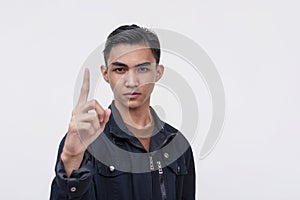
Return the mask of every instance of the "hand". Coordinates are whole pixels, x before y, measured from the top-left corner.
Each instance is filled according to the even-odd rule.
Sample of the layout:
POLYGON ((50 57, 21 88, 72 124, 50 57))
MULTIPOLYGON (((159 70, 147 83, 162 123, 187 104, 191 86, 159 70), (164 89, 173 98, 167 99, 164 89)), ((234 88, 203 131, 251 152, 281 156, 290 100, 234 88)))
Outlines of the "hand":
POLYGON ((87 148, 103 131, 111 113, 111 110, 109 109, 104 110, 100 104, 95 99, 87 101, 90 85, 90 76, 89 71, 86 67, 84 74, 84 78, 78 102, 73 111, 70 123, 63 150, 61 157, 65 165, 68 162, 75 162, 79 168, 84 154, 84 153, 87 148), (96 112, 88 112, 92 110, 96 112))

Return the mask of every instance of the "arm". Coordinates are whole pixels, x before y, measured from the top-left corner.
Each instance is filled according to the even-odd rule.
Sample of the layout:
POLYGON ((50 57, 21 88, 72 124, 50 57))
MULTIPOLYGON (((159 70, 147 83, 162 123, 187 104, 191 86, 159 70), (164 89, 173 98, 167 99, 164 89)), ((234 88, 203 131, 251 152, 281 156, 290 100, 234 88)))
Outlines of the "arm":
POLYGON ((96 200, 93 189, 93 180, 92 182, 93 171, 92 164, 90 158, 90 154, 86 153, 82 162, 78 169, 73 171, 68 177, 62 161, 60 158, 65 141, 65 136, 61 143, 59 148, 55 170, 56 176, 53 181, 51 187, 51 191, 50 200, 58 200, 73 199, 96 200))
POLYGON ((87 101, 90 85, 89 70, 85 68, 84 78, 78 102, 73 111, 67 134, 60 144, 56 165, 56 176, 52 184, 50 200, 67 199, 81 199, 90 200, 95 199, 91 195, 93 194, 92 179, 92 174, 93 170, 89 154, 86 151, 87 147, 102 133, 109 118, 111 111, 108 109, 104 110, 96 100, 87 101), (93 110, 96 112, 88 112, 93 110))
POLYGON ((60 157, 63 164, 68 177, 70 176, 73 170, 77 170, 82 162, 84 154, 87 148, 103 131, 111 113, 110 109, 104 110, 97 100, 87 101, 90 85, 90 79, 89 70, 85 69, 84 77, 78 102, 73 111, 72 110, 72 115, 65 141, 60 157), (92 110, 96 112, 88 112, 92 110))
POLYGON ((187 164, 188 162, 187 169, 187 173, 184 178, 183 185, 182 199, 185 200, 194 200, 195 198, 195 169, 193 153, 191 147, 190 147, 187 152, 187 164))

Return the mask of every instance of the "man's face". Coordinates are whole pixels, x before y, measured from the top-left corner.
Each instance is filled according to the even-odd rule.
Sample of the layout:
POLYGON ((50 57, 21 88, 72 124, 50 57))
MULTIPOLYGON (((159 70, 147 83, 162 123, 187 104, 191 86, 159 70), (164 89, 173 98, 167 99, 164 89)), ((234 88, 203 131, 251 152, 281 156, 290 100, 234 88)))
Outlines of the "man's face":
POLYGON ((149 105, 150 101, 150 96, 153 90, 155 82, 159 80, 163 73, 164 67, 161 65, 156 65, 156 62, 150 48, 144 45, 119 44, 111 49, 107 62, 108 66, 102 66, 102 73, 104 78, 110 85, 114 94, 115 103, 121 106, 124 106, 131 109, 138 108, 144 105, 149 105))

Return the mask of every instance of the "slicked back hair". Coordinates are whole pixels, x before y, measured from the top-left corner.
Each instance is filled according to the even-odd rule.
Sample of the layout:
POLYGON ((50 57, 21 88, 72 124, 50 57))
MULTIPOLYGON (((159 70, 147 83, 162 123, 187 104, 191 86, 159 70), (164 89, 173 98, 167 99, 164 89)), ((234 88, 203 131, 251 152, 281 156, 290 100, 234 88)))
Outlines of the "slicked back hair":
POLYGON ((112 48, 120 44, 128 44, 132 45, 137 44, 141 44, 146 46, 150 48, 153 55, 156 61, 156 64, 159 64, 161 52, 160 49, 160 43, 158 38, 156 34, 148 29, 146 28, 140 27, 134 24, 130 25, 124 25, 119 27, 109 34, 109 35, 106 41, 104 50, 103 51, 105 63, 107 66, 107 60, 111 51, 112 48))

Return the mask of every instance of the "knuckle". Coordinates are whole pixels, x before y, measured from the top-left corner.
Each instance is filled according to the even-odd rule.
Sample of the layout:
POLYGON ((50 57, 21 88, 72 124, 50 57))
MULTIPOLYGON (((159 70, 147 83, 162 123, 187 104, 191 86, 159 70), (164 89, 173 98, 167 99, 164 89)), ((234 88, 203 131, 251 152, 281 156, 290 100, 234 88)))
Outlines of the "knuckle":
POLYGON ((91 102, 94 109, 96 107, 96 103, 97 104, 95 99, 94 98, 91 102))
POLYGON ((95 105, 98 104, 96 105, 100 105, 98 101, 95 99, 93 99, 95 105))

